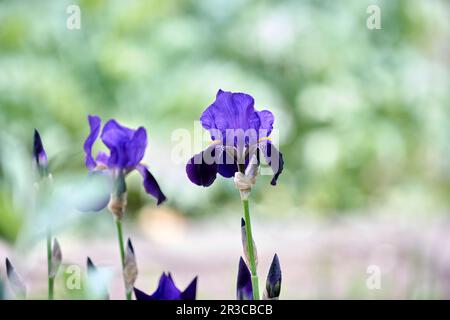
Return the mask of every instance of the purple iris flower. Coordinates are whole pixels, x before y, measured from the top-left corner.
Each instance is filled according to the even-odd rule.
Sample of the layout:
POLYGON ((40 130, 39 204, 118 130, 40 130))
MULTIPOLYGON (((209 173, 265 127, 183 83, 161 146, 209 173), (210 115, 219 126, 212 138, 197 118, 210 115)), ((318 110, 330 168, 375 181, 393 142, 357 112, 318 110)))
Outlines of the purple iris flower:
MULTIPOLYGON (((135 130, 122 126, 115 120, 108 120, 101 131, 101 117, 89 115, 88 119, 90 127, 90 133, 84 144, 85 158, 86 167, 90 170, 92 176, 105 176, 111 178, 116 186, 118 181, 123 193, 126 189, 124 177, 135 169, 143 176, 143 184, 146 192, 156 198, 158 205, 167 199, 161 190, 156 180, 145 165, 141 163, 147 146, 147 135, 146 131, 142 126, 135 130), (109 150, 109 154, 100 151, 95 158, 92 155, 92 149, 93 145, 99 136, 103 143, 109 150)), ((89 208, 95 211, 101 210, 108 204, 109 196, 105 196, 104 201, 97 202, 94 208, 89 208)), ((112 184, 110 182, 111 188, 112 192, 112 184)))
POLYGON ((167 274, 163 273, 160 278, 157 290, 150 296, 136 288, 134 288, 135 295, 137 300, 148 300, 146 301, 155 300, 195 300, 196 296, 197 281, 197 277, 195 277, 185 290, 182 292, 176 287, 174 282, 170 273, 167 274))
POLYGON ((42 177, 48 174, 48 160, 39 132, 35 128, 34 134, 33 153, 33 157, 37 168, 41 176, 42 177))
POLYGON ((283 169, 284 164, 282 155, 272 144, 269 137, 273 129, 274 117, 270 111, 266 110, 259 111, 255 110, 253 97, 244 93, 235 93, 219 90, 216 96, 216 100, 204 111, 200 119, 202 126, 211 133, 212 144, 189 160, 186 166, 186 171, 189 178, 194 184, 206 187, 211 185, 216 178, 217 173, 226 178, 233 177, 237 171, 244 172, 252 156, 255 155, 259 165, 262 154, 266 161, 271 167, 274 174, 271 184, 276 185, 277 180, 283 169))

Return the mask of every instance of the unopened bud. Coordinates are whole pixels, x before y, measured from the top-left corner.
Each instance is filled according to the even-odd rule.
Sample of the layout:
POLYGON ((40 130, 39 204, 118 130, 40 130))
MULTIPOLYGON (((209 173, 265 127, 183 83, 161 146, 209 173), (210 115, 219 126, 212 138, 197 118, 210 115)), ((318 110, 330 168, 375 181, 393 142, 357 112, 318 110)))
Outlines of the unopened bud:
POLYGON ((271 266, 268 273, 266 284, 266 288, 264 294, 264 300, 278 300, 280 295, 282 278, 280 265, 279 260, 276 253, 273 258, 271 266))
POLYGON ((53 279, 56 275, 62 262, 62 252, 59 243, 56 238, 55 238, 53 242, 52 254, 51 263, 51 267, 49 273, 49 277, 53 279))
POLYGON ((15 269, 7 257, 6 260, 6 264, 7 276, 10 288, 13 293, 16 297, 17 298, 21 299, 25 299, 26 297, 26 287, 24 283, 19 275, 15 270, 15 269))
POLYGON ((135 282, 137 278, 138 272, 137 266, 136 259, 133 246, 130 239, 128 239, 124 265, 123 272, 125 284, 126 289, 127 293, 132 292, 134 285, 135 282))

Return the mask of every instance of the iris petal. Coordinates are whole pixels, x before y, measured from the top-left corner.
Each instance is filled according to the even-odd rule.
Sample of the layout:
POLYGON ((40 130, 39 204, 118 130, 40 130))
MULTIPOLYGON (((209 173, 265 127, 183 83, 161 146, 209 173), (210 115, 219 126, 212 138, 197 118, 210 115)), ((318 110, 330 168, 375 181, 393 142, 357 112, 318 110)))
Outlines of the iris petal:
POLYGON ((96 164, 96 163, 92 155, 92 148, 100 132, 101 125, 101 121, 100 117, 96 116, 89 115, 88 118, 89 123, 90 127, 90 133, 85 141, 84 145, 85 157, 85 164, 87 168, 91 170, 95 168, 96 164))
POLYGON ((136 130, 131 129, 123 126, 114 120, 109 120, 105 125, 101 134, 101 138, 104 143, 110 150, 111 155, 108 162, 108 166, 111 167, 127 168, 136 166, 143 158, 147 144, 147 135, 145 130, 142 126, 136 130))
POLYGON ((150 295, 148 295, 142 291, 136 288, 134 288, 134 291, 136 299, 137 300, 149 301, 154 300, 150 295))
POLYGON ((284 167, 284 162, 282 153, 278 151, 276 147, 268 140, 264 140, 258 144, 258 148, 263 154, 265 158, 268 165, 270 165, 274 174, 270 184, 276 185, 279 176, 282 172, 284 167))
POLYGON ((152 174, 149 171, 146 166, 142 165, 137 165, 136 168, 144 179, 143 183, 145 191, 157 199, 157 203, 158 205, 165 201, 166 197, 161 190, 156 180, 152 174))
POLYGON ((186 172, 189 179, 195 184, 200 186, 207 187, 213 183, 216 178, 217 172, 217 163, 215 158, 215 154, 216 146, 212 145, 203 151, 197 154, 189 160, 186 166, 186 172))
POLYGON ((260 125, 260 118, 254 108, 254 99, 250 95, 243 93, 235 93, 219 90, 216 96, 215 102, 208 107, 203 113, 200 119, 203 127, 208 130, 215 129, 221 130, 225 136, 226 129, 243 129, 241 130, 253 129, 258 130, 260 125))

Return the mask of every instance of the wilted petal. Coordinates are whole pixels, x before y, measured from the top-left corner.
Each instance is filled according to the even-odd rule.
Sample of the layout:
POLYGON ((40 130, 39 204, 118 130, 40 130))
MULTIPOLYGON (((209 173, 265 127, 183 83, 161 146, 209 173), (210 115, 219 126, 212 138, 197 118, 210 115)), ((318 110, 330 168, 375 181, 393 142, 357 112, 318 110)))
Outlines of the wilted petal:
POLYGON ((267 163, 272 169, 274 175, 271 181, 271 185, 276 185, 278 177, 282 173, 284 166, 284 162, 282 153, 278 151, 276 147, 268 140, 264 140, 258 144, 258 149, 262 152, 267 163))
POLYGON ((87 168, 91 170, 95 168, 96 164, 96 163, 92 155, 92 149, 93 145, 98 137, 101 127, 101 121, 100 117, 96 116, 93 116, 89 115, 88 118, 89 123, 90 127, 90 133, 85 141, 84 145, 85 157, 85 164, 87 168))
POLYGON ((237 300, 253 300, 253 295, 251 279, 251 274, 246 264, 242 258, 241 256, 239 263, 238 275, 237 280, 237 300))
POLYGON ((39 132, 35 129, 34 135, 33 154, 34 159, 38 169, 42 176, 43 175, 45 174, 48 166, 48 161, 46 153, 44 148, 42 142, 39 132))
POLYGON ((16 297, 20 299, 24 299, 26 298, 26 294, 27 292, 26 287, 23 281, 19 275, 15 270, 8 258, 6 258, 6 264, 7 276, 8 280, 11 290, 16 297))
POLYGON ((189 179, 195 184, 200 186, 207 187, 213 183, 216 178, 217 172, 217 166, 216 162, 215 155, 216 146, 210 146, 203 151, 197 154, 192 158, 188 162, 186 166, 186 172, 189 179))
POLYGON ((145 191, 157 199, 157 205, 158 205, 165 201, 166 197, 161 190, 155 178, 154 177, 144 165, 137 165, 136 168, 139 172, 143 178, 143 183, 145 191))
POLYGON ((195 277, 185 290, 185 291, 181 293, 181 299, 184 300, 195 300, 196 298, 197 282, 198 278, 196 277, 195 277))
POLYGON ((53 242, 52 254, 51 263, 51 268, 49 274, 50 279, 55 277, 62 262, 62 252, 59 243, 56 238, 55 238, 53 242))
POLYGON ((271 264, 267 278, 266 285, 265 298, 268 299, 278 299, 280 294, 281 288, 281 283, 282 279, 281 270, 278 257, 277 254, 275 254, 271 264))

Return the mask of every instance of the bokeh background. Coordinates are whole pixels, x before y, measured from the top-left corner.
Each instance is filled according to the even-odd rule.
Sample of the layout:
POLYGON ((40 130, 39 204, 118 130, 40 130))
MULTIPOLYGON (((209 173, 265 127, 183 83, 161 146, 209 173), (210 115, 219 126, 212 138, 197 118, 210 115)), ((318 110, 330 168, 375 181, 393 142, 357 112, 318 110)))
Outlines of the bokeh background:
MULTIPOLYGON (((276 116, 275 126, 279 131, 279 146, 285 157, 285 169, 276 187, 269 186, 270 177, 261 175, 250 199, 259 256, 259 270, 262 286, 273 254, 278 252, 283 272, 282 299, 327 298, 450 298, 450 51, 449 2, 436 0, 256 1, 249 0, 127 1, 112 0, 48 1, 0 1, 0 258, 10 257, 27 284, 30 297, 45 298, 46 282, 45 244, 41 236, 44 224, 52 221, 67 265, 77 264, 84 270, 87 255, 113 274, 109 288, 112 299, 123 297, 114 225, 110 213, 82 214, 72 209, 74 189, 86 174, 82 144, 88 132, 87 114, 98 114, 104 119, 115 118, 131 127, 145 126, 149 136, 149 147, 145 159, 170 201, 159 207, 143 191, 138 173, 129 177, 129 209, 125 222, 125 234, 134 240, 140 273, 136 286, 148 292, 154 291, 161 271, 172 271, 177 285, 184 288, 195 275, 199 275, 199 299, 234 298, 238 259, 241 254, 240 231, 241 203, 232 181, 220 178, 209 188, 194 187, 186 177, 183 164, 174 160, 173 131, 182 128, 192 131, 203 109, 212 102, 218 89, 252 93, 258 109, 269 108, 276 116), (33 200, 34 189, 31 162, 33 128, 39 128, 51 163, 55 189, 38 211, 33 200), (76 4, 81 7, 81 30, 66 29, 67 5, 76 4), (381 10, 381 30, 369 30, 366 25, 368 5, 377 4, 381 10), (381 272, 381 289, 371 291, 366 285, 368 266, 377 265, 381 272)), ((62 270, 58 276, 56 294, 58 298, 80 297, 80 290, 70 290, 63 284, 68 275, 62 270)), ((0 277, 4 279, 4 265, 1 261, 0 277)))

